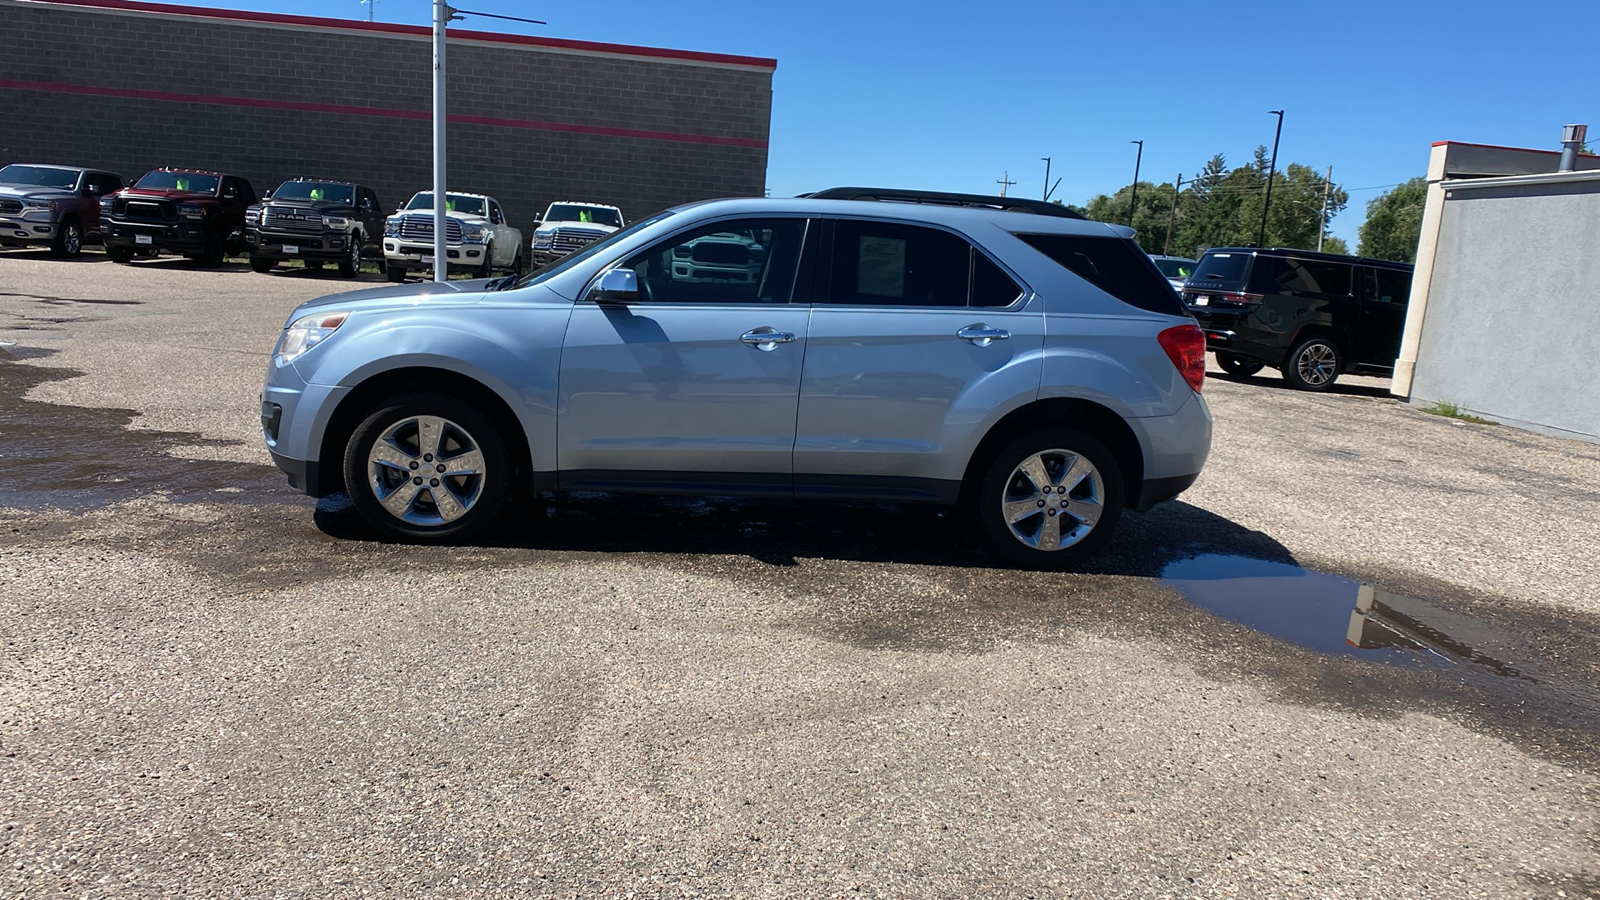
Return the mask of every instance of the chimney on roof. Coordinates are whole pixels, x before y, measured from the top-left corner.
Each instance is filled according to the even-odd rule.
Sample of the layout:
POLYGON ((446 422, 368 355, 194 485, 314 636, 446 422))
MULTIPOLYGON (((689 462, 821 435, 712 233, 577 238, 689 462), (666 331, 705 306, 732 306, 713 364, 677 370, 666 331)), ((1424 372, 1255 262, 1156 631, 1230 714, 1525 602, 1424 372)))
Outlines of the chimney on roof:
POLYGON ((1585 144, 1587 127, 1581 124, 1565 125, 1562 134, 1562 148, 1558 172, 1572 172, 1576 167, 1576 158, 1580 148, 1585 144))

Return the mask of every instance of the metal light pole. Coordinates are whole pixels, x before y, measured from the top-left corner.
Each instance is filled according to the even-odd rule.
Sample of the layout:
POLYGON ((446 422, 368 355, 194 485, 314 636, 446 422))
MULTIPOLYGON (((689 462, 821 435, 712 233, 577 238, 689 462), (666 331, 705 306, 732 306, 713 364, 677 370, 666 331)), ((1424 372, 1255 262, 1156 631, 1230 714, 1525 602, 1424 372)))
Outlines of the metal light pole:
POLYGON ((1130 204, 1129 227, 1133 227, 1136 206, 1137 188, 1140 170, 1140 166, 1142 162, 1142 140, 1129 141, 1138 145, 1136 159, 1136 164, 1130 199, 1130 204))
POLYGON ((1317 247, 1317 251, 1321 252, 1323 248, 1324 237, 1324 233, 1326 229, 1327 213, 1329 198, 1331 191, 1331 177, 1332 165, 1328 167, 1321 213, 1317 247))
POLYGON ((433 178, 434 212, 433 228, 434 236, 434 282, 448 281, 448 262, 446 254, 446 120, 446 27, 454 12, 444 0, 433 0, 434 21, 433 26, 433 53, 434 69, 433 92, 433 178))
POLYGON ((1265 237, 1268 211, 1270 207, 1272 184, 1275 174, 1275 164, 1284 113, 1283 109, 1268 112, 1277 116, 1277 124, 1268 176, 1257 245, 1262 247, 1266 246, 1265 237))

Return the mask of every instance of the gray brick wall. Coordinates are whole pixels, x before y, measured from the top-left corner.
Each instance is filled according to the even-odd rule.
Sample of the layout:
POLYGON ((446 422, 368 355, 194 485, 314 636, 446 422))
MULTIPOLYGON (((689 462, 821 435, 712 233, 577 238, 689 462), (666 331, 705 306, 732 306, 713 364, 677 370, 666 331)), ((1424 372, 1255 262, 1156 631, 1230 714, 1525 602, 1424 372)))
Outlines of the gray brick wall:
MULTIPOLYGON (((458 123, 448 126, 451 189, 488 193, 502 202, 513 224, 529 232, 534 215, 556 198, 615 202, 632 220, 667 206, 709 197, 759 195, 764 192, 771 96, 771 71, 632 57, 578 55, 540 48, 452 41, 448 68, 451 115, 681 134, 760 143, 746 146, 458 123)), ((315 104, 428 111, 431 101, 431 43, 413 38, 334 30, 320 31, 0 0, 0 32, 7 35, 7 52, 0 56, 0 81, 315 104)), ((102 167, 134 177, 161 165, 214 169, 247 177, 260 193, 298 174, 344 178, 371 185, 391 209, 431 183, 431 134, 428 120, 44 91, 0 85, 0 162, 33 161, 102 167)))

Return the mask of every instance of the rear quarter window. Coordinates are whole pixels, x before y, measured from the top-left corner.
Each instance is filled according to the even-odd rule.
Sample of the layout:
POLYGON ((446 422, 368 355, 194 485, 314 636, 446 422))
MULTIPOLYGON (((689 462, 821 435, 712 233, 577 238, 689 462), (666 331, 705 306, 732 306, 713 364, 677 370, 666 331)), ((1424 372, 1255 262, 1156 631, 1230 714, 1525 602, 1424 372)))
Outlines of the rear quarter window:
POLYGON ((1072 235, 1019 233, 1015 236, 1080 277, 1125 303, 1151 312, 1180 316, 1185 313, 1175 292, 1147 254, 1129 239, 1072 235))

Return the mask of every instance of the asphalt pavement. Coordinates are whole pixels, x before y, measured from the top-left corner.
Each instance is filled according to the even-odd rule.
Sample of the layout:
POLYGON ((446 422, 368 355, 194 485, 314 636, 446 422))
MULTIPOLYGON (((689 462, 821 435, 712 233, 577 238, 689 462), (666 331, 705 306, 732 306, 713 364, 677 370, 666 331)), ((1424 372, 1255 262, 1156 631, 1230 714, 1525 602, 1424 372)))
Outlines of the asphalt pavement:
POLYGON ((1178 500, 1126 518, 1111 552, 1074 573, 1040 574, 1004 567, 950 513, 915 507, 801 505, 606 495, 549 498, 514 512, 470 547, 424 548, 377 542, 340 497, 316 502, 290 491, 260 444, 257 395, 278 328, 301 300, 384 282, 302 271, 199 270, 176 258, 117 267, 96 252, 70 262, 16 249, 0 255, 0 897, 525 897, 1600 897, 1600 446, 1426 415, 1393 400, 1381 379, 1349 378, 1330 396, 1290 392, 1274 374, 1206 382, 1218 429, 1204 477, 1178 500), (1359 620, 1370 628, 1353 647, 1338 638, 1359 620))

